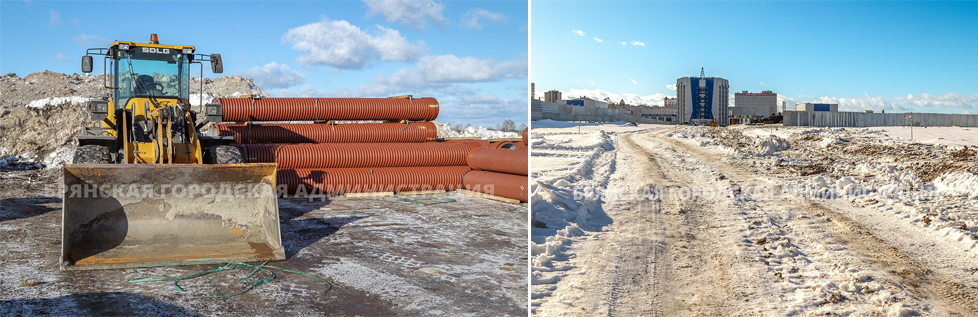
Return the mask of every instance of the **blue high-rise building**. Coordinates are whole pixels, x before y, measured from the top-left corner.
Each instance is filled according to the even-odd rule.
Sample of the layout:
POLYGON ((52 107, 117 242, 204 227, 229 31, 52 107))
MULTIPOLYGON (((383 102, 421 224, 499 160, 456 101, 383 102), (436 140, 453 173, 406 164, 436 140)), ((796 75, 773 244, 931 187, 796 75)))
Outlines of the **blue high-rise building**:
POLYGON ((728 125, 729 85, 727 80, 719 77, 706 77, 702 68, 700 77, 684 77, 677 80, 678 117, 680 122, 694 122, 706 124, 715 122, 722 126, 728 125))

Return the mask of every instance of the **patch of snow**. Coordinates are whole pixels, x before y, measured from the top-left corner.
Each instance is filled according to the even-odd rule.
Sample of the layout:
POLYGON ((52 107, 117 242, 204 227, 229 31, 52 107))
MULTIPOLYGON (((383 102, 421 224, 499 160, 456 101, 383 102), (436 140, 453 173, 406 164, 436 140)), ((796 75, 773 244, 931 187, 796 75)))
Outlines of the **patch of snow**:
POLYGON ((189 99, 190 105, 196 107, 200 107, 206 104, 211 102, 214 97, 208 93, 201 94, 190 94, 189 99))
POLYGON ((978 197, 978 175, 970 172, 962 171, 957 171, 955 172, 947 173, 935 179, 934 184, 937 191, 955 195, 972 198, 978 197))
POLYGON ((73 158, 74 154, 74 146, 62 146, 56 150, 45 157, 43 163, 46 168, 59 168, 71 162, 73 158))
POLYGON ((43 108, 48 106, 66 104, 64 103, 69 103, 73 105, 81 105, 91 100, 91 98, 76 96, 71 96, 69 97, 50 97, 42 99, 34 100, 27 104, 27 107, 36 108, 43 108))
POLYGON ((477 127, 470 126, 465 128, 461 132, 453 130, 450 123, 435 123, 439 131, 439 137, 443 138, 450 137, 463 137, 467 138, 490 139, 517 138, 522 136, 516 132, 507 132, 490 129, 481 126, 477 127))
POLYGON ((767 155, 771 155, 777 152, 789 149, 790 145, 786 140, 780 137, 773 135, 769 135, 769 136, 756 139, 753 150, 756 153, 767 155))

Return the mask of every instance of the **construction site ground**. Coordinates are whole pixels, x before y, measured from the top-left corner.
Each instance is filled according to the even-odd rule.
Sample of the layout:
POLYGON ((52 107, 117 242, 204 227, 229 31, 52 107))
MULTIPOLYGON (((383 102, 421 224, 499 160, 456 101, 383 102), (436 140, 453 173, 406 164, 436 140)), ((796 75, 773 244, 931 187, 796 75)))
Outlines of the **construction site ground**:
POLYGON ((181 282, 182 292, 166 281, 130 283, 134 279, 158 277, 177 277, 207 270, 217 265, 172 266, 163 268, 74 271, 61 271, 58 264, 61 239, 61 190, 59 169, 0 171, 0 315, 157 315, 178 316, 201 315, 427 315, 527 315, 527 293, 526 210, 513 205, 451 192, 433 195, 457 201, 426 206, 387 202, 391 196, 323 199, 279 199, 280 222, 287 259, 267 264, 320 276, 334 282, 332 289, 325 295, 326 285, 310 278, 276 271, 276 278, 244 294, 228 298, 201 298, 197 296, 234 294, 248 286, 240 280, 248 274, 248 270, 221 272, 181 282))

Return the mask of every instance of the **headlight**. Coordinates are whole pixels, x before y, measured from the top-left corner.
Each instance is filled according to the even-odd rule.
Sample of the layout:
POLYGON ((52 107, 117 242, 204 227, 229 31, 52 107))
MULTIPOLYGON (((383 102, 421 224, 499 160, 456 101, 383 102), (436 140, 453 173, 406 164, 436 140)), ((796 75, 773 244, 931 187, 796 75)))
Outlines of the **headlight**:
POLYGON ((193 53, 193 49, 189 48, 183 48, 182 53, 185 55, 189 55, 193 53))
POLYGON ((130 46, 127 44, 119 44, 118 48, 121 50, 129 50, 130 46))

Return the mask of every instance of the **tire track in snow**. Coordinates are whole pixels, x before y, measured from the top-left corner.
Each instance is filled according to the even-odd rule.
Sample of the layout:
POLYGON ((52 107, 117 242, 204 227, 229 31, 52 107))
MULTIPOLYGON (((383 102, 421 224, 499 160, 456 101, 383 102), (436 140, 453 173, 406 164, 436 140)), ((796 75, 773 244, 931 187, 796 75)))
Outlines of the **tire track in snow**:
MULTIPOLYGON (((664 192, 657 200, 638 199, 637 204, 644 206, 635 220, 645 220, 644 224, 652 225, 647 230, 645 236, 651 238, 651 250, 646 246, 644 251, 652 255, 644 267, 646 271, 645 278, 652 278, 645 291, 651 294, 651 310, 648 315, 678 316, 689 315, 710 315, 719 316, 730 315, 726 308, 732 293, 729 282, 732 278, 725 266, 730 256, 724 248, 718 248, 707 238, 716 233, 716 215, 712 207, 698 201, 678 199, 664 192)), ((680 172, 666 160, 635 143, 631 133, 622 137, 633 159, 644 167, 637 174, 638 184, 650 187, 660 186, 667 188, 679 185, 688 185, 691 181, 690 175, 680 172)))
MULTIPOLYGON (((828 227, 822 226, 807 226, 824 234, 828 233, 837 241, 841 242, 849 252, 841 251, 861 259, 864 264, 870 266, 878 272, 887 272, 887 277, 897 282, 893 291, 906 293, 910 299, 916 298, 928 300, 936 307, 927 307, 933 313, 952 316, 978 316, 978 289, 963 285, 929 269, 929 265, 925 259, 914 259, 875 235, 866 227, 841 213, 815 202, 795 200, 790 201, 796 208, 816 217, 821 217, 836 225, 828 227)), ((662 137, 660 134, 650 136, 692 155, 717 170, 722 170, 734 182, 755 184, 768 181, 756 177, 756 175, 737 166, 716 161, 712 154, 673 139, 662 137)), ((795 224, 794 228, 805 228, 807 225, 795 224)), ((793 226, 790 222, 782 226, 793 226)))

